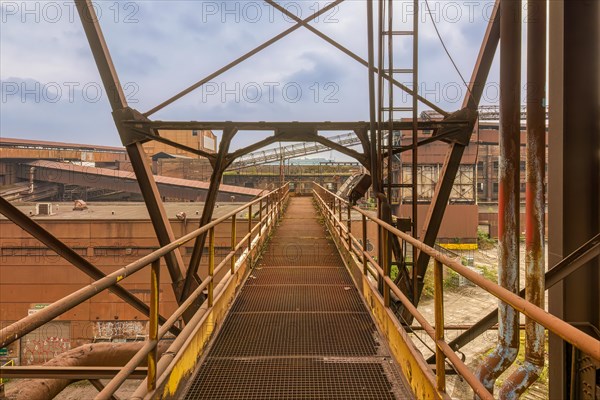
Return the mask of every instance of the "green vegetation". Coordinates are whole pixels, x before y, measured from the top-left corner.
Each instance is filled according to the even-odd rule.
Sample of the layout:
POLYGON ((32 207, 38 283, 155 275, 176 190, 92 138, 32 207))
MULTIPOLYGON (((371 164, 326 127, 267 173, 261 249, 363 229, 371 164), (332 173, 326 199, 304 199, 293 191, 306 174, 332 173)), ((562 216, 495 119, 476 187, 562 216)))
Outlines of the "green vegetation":
MULTIPOLYGON (((424 277, 424 285, 422 295, 422 299, 429 299, 433 298, 434 294, 434 282, 433 267, 431 264, 424 277)), ((448 268, 445 268, 444 272, 444 277, 443 282, 444 290, 456 290, 459 286, 459 274, 456 272, 448 268)))
POLYGON ((498 280, 498 274, 497 269, 494 268, 489 266, 481 265, 479 265, 476 267, 482 271, 482 275, 488 280, 493 282, 497 282, 498 280))
POLYGON ((494 248, 497 243, 497 240, 490 238, 485 232, 478 230, 478 236, 477 240, 478 244, 478 247, 483 250, 488 250, 494 248))

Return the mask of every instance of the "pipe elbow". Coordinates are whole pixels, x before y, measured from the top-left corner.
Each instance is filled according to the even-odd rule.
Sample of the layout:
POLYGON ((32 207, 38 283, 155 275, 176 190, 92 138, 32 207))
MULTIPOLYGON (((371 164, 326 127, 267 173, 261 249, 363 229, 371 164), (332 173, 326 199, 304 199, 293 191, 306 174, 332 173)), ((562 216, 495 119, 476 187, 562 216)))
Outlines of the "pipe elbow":
MULTIPOLYGON (((476 376, 482 383, 490 393, 493 393, 494 385, 496 380, 516 359, 518 352, 518 347, 511 347, 499 344, 482 362, 475 373, 476 376)), ((479 400, 478 395, 473 398, 479 400)))
POLYGON ((535 362, 532 360, 526 360, 524 364, 522 365, 505 380, 499 392, 499 398, 507 400, 517 400, 540 376, 543 369, 543 360, 541 362, 535 362))

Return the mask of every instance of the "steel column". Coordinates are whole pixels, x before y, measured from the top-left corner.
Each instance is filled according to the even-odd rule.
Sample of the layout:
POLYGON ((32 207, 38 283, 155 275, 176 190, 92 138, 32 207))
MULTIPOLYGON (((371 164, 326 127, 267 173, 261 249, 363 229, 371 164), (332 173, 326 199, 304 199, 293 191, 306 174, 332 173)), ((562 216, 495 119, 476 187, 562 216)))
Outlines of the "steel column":
MULTIPOLYGON (((498 208, 498 227, 499 245, 498 249, 499 269, 498 284, 514 293, 519 293, 519 244, 520 188, 520 103, 521 87, 520 83, 521 57, 521 0, 501 0, 500 39, 500 123, 499 140, 500 154, 498 208)), ((483 360, 476 373, 478 377, 488 390, 493 393, 495 381, 515 360, 519 349, 519 313, 506 303, 499 301, 499 312, 498 344, 492 353, 483 360)))
MULTIPOLYGON (((549 80, 549 124, 548 203, 549 211, 548 247, 549 263, 553 264, 600 232, 600 46, 600 27, 599 23, 600 5, 598 1, 557 1, 549 1, 549 80)), ((549 291, 549 311, 563 320, 590 326, 581 329, 597 337, 597 330, 600 326, 600 258, 588 262, 558 285, 549 291)), ((590 390, 597 387, 597 372, 588 367, 586 372, 582 367, 589 365, 589 357, 583 352, 573 352, 571 347, 555 335, 549 335, 549 377, 551 398, 577 398, 594 397, 590 390)))
MULTIPOLYGON (((526 300, 539 307, 544 308, 545 291, 544 282, 545 258, 544 242, 545 232, 545 203, 544 182, 546 167, 546 98, 545 94, 546 74, 546 0, 529 0, 527 4, 527 136, 526 163, 526 247, 525 262, 526 267, 525 296, 526 300)), ((526 316, 525 362, 509 377, 504 382, 499 394, 501 398, 516 399, 532 384, 538 379, 544 366, 545 346, 545 329, 526 316)))

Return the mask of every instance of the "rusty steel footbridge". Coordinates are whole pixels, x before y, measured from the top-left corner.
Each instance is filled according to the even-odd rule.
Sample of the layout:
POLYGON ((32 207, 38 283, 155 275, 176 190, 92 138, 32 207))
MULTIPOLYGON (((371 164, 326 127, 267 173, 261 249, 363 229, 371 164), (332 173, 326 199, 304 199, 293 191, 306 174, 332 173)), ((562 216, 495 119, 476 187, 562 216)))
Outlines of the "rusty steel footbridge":
POLYGON ((76 8, 109 101, 115 125, 131 164, 159 245, 157 250, 108 272, 94 263, 1 197, 0 213, 90 278, 91 283, 25 317, 0 327, 0 348, 8 346, 100 293, 112 292, 148 322, 148 335, 139 343, 90 343, 66 352, 39 366, 1 366, 0 379, 26 379, 5 393, 9 398, 52 399, 71 383, 87 379, 97 390, 96 399, 120 399, 125 381, 140 380, 128 399, 301 399, 449 399, 448 375, 456 375, 468 385, 469 397, 517 399, 542 375, 549 340, 551 398, 594 399, 600 395, 599 270, 600 96, 598 29, 599 2, 527 0, 527 51, 527 140, 525 226, 525 288, 519 286, 519 243, 521 235, 519 191, 521 116, 520 98, 523 6, 521 0, 495 0, 469 82, 462 79, 468 90, 458 111, 446 111, 419 93, 419 9, 431 14, 428 3, 412 0, 413 16, 400 29, 392 0, 366 1, 366 60, 310 23, 345 1, 335 0, 302 19, 276 1, 265 2, 294 22, 287 29, 143 113, 127 102, 92 0, 75 0, 76 8), (299 29, 305 29, 365 68, 369 121, 160 121, 151 116, 299 29), (478 124, 480 102, 498 48, 500 53, 499 156, 499 259, 497 283, 491 281, 434 248, 462 157, 478 124), (287 183, 215 218, 223 172, 257 151, 280 142, 316 143, 355 159, 367 171, 344 199, 314 183, 310 197, 293 196, 287 183), (197 229, 176 237, 142 145, 153 140, 207 159, 213 168, 209 184, 203 184, 204 205, 197 229), (498 307, 451 340, 446 340, 443 275, 450 270, 498 299, 498 307), (446 159, 426 214, 418 215, 418 181, 419 149, 434 142, 447 144, 446 159), (193 148, 160 135, 171 130, 213 130, 222 132, 216 154, 193 148), (492 351, 473 368, 460 357, 460 349, 490 329, 498 330, 492 351), (425 317, 419 307, 427 272, 433 272, 433 317, 425 317), (143 300, 124 285, 133 274, 149 276, 149 297, 143 300), (232 140, 242 131, 267 131, 270 136, 232 151, 232 140), (548 183, 545 179, 547 69, 550 75, 548 183), (161 283, 166 283, 177 307, 167 315, 161 306, 161 283), (391 199, 400 197, 410 210, 407 215, 392 215, 391 199), (395 65, 394 50, 412 48, 405 65, 395 65), (417 327, 425 333, 429 350, 423 350, 410 332, 417 327), (525 357, 499 384, 498 378, 514 364, 522 347, 525 357), (552 212, 545 242, 546 196, 552 212), (373 208, 356 206, 358 198, 372 198, 373 208), (345 132, 341 140, 323 136, 323 132, 345 132), (544 271, 544 247, 548 246, 550 270, 544 271), (427 108, 435 118, 420 118, 420 108, 427 108), (216 243, 216 231, 228 238, 226 245, 216 243), (184 262, 183 245, 190 243, 189 251, 189 262, 184 262), (393 140, 396 131, 404 134, 401 146, 393 140), (526 316, 522 346, 520 315, 526 316), (398 92, 408 93, 409 101, 400 101, 398 92), (200 274, 201 261, 208 265, 207 274, 200 274), (373 250, 366 246, 370 237, 376 238, 373 250), (549 295, 549 312, 545 310, 546 291, 549 295))

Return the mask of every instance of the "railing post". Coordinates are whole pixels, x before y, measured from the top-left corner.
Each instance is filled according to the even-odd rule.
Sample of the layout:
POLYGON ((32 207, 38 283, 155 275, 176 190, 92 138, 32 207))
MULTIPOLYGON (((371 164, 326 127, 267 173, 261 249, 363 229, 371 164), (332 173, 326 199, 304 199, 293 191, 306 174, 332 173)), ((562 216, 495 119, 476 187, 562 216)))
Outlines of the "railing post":
MULTIPOLYGON (((158 327, 159 305, 160 281, 160 258, 152 262, 151 271, 150 304, 149 327, 149 342, 158 341, 158 327)), ((147 360, 148 367, 147 378, 147 385, 148 391, 152 391, 156 389, 157 368, 158 356, 158 345, 156 345, 153 350, 148 353, 147 360)))
POLYGON ((211 227, 209 231, 209 248, 208 271, 209 278, 210 280, 208 286, 208 307, 213 307, 214 291, 214 284, 215 250, 214 246, 215 238, 215 234, 214 227, 211 227))
POLYGON ((259 203, 259 223, 258 234, 261 238, 262 236, 262 232, 263 208, 263 202, 262 197, 259 203))
POLYGON ((252 242, 252 205, 249 205, 248 212, 248 242, 247 247, 248 245, 248 254, 250 257, 250 253, 252 242))
POLYGON ((347 231, 348 249, 351 253, 352 249, 351 228, 351 207, 349 202, 347 205, 347 231))
MULTIPOLYGON (((333 224, 335 220, 336 208, 336 202, 334 197, 332 201, 331 200, 332 217, 332 224, 333 224)), ((334 227, 335 229, 335 226, 334 227)))
POLYGON ((343 232, 342 225, 343 227, 342 216, 342 201, 340 200, 339 199, 338 215, 339 231, 340 241, 343 241, 343 232))
POLYGON ((389 285, 385 279, 385 277, 390 277, 391 267, 389 256, 389 242, 388 237, 389 235, 388 230, 382 227, 382 259, 381 261, 384 274, 383 283, 383 291, 384 303, 385 307, 390 307, 390 289, 389 285))
POLYGON ((235 272, 236 255, 237 235, 236 228, 237 230, 237 214, 232 215, 231 236, 231 250, 233 253, 231 259, 231 274, 233 275, 235 272))
POLYGON ((444 314, 443 291, 443 264, 436 259, 434 262, 434 306, 435 330, 436 348, 436 373, 437 389, 442 392, 446 392, 445 373, 445 357, 443 352, 438 343, 444 340, 444 314))
POLYGON ((362 244, 363 252, 363 272, 366 277, 368 273, 367 264, 367 255, 366 257, 367 249, 367 220, 366 216, 362 213, 362 232, 363 246, 362 244))
POLYGON ((271 217, 270 210, 271 203, 270 199, 270 195, 268 195, 266 199, 266 210, 265 210, 267 218, 267 227, 269 226, 271 217))

